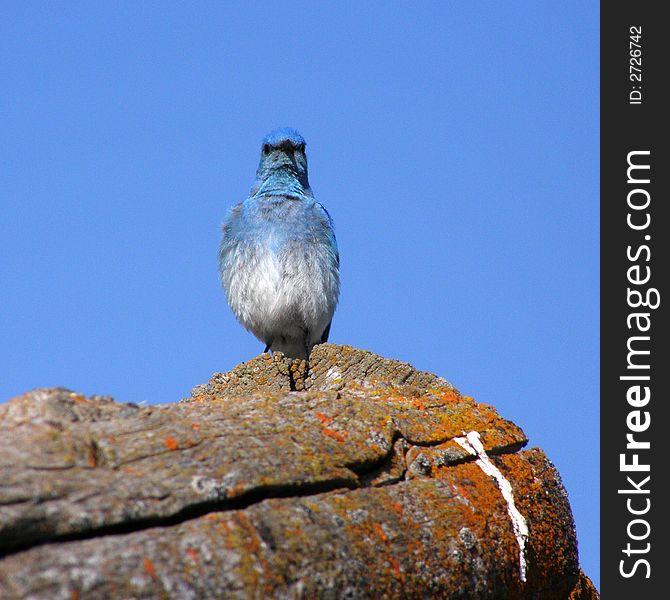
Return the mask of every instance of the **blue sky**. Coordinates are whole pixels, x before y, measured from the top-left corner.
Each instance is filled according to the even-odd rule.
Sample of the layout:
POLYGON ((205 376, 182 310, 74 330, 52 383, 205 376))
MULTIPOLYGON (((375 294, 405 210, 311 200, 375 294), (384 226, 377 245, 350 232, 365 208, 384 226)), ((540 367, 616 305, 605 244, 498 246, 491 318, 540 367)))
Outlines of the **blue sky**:
POLYGON ((294 125, 307 139, 312 190, 335 219, 342 264, 342 294, 329 341, 358 346, 444 376, 464 393, 495 406, 547 452, 562 474, 575 513, 583 569, 599 585, 599 229, 599 15, 597 2, 553 2, 306 3, 134 2, 6 3, 0 23, 0 344, 0 400, 39 386, 64 386, 86 393, 110 394, 120 401, 168 402, 188 395, 191 387, 263 351, 262 345, 236 323, 220 290, 216 265, 220 226, 228 208, 244 199, 251 187, 263 135, 277 126, 294 125))

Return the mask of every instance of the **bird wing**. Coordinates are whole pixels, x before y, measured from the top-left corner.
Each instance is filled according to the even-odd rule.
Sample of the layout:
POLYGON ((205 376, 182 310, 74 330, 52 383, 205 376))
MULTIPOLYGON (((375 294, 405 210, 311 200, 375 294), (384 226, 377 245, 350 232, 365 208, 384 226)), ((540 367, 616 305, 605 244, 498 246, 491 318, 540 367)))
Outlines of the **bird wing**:
POLYGON ((325 206, 316 201, 314 204, 317 210, 326 221, 328 225, 326 229, 330 249, 336 259, 338 267, 339 265, 339 250, 338 250, 333 221, 325 206))

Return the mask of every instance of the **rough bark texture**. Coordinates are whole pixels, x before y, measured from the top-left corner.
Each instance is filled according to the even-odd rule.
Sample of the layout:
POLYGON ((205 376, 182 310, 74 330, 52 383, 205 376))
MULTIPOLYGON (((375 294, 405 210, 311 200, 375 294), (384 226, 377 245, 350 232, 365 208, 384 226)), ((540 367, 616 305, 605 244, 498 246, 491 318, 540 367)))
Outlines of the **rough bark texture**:
POLYGON ((598 594, 579 568, 574 527, 567 496, 555 468, 540 449, 521 450, 528 441, 522 431, 488 406, 478 404, 435 375, 349 347, 325 344, 314 348, 309 372, 303 362, 262 355, 193 389, 192 397, 174 404, 141 407, 98 396, 87 397, 59 388, 33 390, 0 406, 0 598, 399 598, 525 598, 585 600, 598 594), (477 431, 491 461, 511 485, 516 506, 530 528, 523 555, 527 563, 527 581, 522 581, 520 546, 499 483, 483 471, 479 461, 454 439, 477 431))

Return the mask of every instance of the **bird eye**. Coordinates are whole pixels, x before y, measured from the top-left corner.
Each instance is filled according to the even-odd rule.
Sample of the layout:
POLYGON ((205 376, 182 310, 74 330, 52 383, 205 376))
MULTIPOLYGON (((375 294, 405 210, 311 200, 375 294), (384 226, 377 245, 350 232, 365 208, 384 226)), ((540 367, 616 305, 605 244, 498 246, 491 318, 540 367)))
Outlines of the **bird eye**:
POLYGON ((266 155, 270 153, 271 149, 270 145, 268 144, 264 144, 262 150, 263 154, 266 155))

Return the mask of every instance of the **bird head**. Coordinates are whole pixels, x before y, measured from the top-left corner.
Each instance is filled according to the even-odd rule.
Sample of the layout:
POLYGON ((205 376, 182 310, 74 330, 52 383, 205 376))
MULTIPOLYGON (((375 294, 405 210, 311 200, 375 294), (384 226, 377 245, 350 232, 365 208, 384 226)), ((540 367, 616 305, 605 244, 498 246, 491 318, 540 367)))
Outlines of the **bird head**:
POLYGON ((279 180, 290 179, 299 184, 305 192, 309 193, 307 161, 305 150, 305 139, 293 128, 282 128, 271 132, 264 138, 261 149, 260 163, 256 174, 257 180, 255 189, 268 188, 262 185, 272 179, 279 180))

